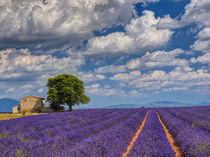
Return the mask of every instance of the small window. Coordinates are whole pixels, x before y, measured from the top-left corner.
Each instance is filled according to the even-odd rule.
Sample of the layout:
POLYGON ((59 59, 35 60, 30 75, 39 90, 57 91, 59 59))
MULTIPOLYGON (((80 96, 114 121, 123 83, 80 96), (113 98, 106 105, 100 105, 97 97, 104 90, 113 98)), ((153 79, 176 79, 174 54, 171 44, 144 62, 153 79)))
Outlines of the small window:
POLYGON ((27 99, 24 99, 24 102, 27 102, 27 99))

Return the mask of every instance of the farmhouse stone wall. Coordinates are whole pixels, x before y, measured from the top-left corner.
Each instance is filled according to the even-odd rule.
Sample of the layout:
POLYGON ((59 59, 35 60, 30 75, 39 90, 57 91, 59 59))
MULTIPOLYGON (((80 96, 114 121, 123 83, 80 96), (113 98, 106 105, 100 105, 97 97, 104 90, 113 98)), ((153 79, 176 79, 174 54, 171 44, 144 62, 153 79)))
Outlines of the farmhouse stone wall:
POLYGON ((25 97, 20 99, 20 104, 21 112, 41 112, 41 111, 44 106, 44 100, 43 98, 30 95, 30 96, 25 97))
POLYGON ((46 107, 45 107, 41 109, 41 112, 44 113, 51 113, 55 112, 52 108, 46 107))
POLYGON ((20 106, 18 105, 16 106, 14 106, 13 109, 13 113, 19 113, 20 111, 20 106))

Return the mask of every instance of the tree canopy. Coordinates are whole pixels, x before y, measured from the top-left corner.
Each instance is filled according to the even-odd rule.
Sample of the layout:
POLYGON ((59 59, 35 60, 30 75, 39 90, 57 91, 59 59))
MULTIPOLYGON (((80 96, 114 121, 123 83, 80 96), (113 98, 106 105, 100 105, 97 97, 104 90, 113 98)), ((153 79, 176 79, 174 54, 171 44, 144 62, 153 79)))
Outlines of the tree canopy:
POLYGON ((50 104, 50 106, 56 110, 59 109, 60 105, 67 105, 69 106, 69 110, 72 110, 72 106, 82 104, 86 104, 90 102, 90 98, 89 97, 85 95, 85 90, 83 81, 82 81, 75 76, 74 75, 66 74, 62 74, 48 79, 47 84, 48 90, 47 95, 47 100, 50 104))

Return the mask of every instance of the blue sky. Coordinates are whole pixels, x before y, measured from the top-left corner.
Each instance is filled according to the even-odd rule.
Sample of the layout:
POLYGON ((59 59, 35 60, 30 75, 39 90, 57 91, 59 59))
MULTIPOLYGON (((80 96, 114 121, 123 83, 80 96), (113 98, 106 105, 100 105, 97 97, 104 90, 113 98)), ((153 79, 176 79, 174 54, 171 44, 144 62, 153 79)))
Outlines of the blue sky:
POLYGON ((202 101, 210 101, 210 22, 209 18, 210 14, 210 0, 139 0, 103 0, 97 1, 82 0, 78 1, 72 0, 45 0, 44 2, 40 0, 29 1, 25 0, 20 1, 16 0, 2 0, 0 6, 0 98, 6 97, 18 99, 21 97, 31 94, 46 97, 47 88, 45 87, 47 79, 56 75, 64 73, 73 74, 77 76, 85 82, 86 94, 92 99, 90 104, 84 106, 93 107, 126 103, 142 103, 161 100, 168 100, 195 103, 202 101))

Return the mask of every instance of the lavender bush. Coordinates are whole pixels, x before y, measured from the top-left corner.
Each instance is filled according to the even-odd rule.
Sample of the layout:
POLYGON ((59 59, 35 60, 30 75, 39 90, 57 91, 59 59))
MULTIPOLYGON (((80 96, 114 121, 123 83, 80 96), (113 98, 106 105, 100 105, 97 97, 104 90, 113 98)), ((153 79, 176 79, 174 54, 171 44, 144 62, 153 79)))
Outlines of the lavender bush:
MULTIPOLYGON (((0 121, 0 152, 3 157, 12 156, 69 156, 69 152, 73 152, 78 145, 82 141, 89 138, 96 137, 101 138, 99 137, 104 137, 103 133, 112 128, 121 124, 124 124, 127 128, 126 124, 131 124, 125 122, 130 119, 135 115, 138 115, 140 119, 137 118, 135 122, 139 125, 139 120, 141 120, 140 114, 144 115, 146 111, 139 109, 140 110, 132 109, 129 110, 125 109, 117 109, 115 110, 96 110, 80 111, 61 113, 56 113, 44 115, 21 118, 17 119, 0 121)), ((132 137, 132 131, 125 133, 132 137)), ((125 139, 128 141, 131 139, 125 139)))
POLYGON ((179 118, 189 122, 192 126, 198 127, 203 129, 209 132, 210 132, 210 107, 208 112, 208 107, 184 107, 182 108, 169 108, 167 109, 170 113, 179 118))
MULTIPOLYGON (((47 157, 119 157, 125 152, 132 139, 142 122, 148 110, 149 113, 147 119, 142 131, 136 141, 128 156, 129 157, 146 156, 164 156, 171 157, 176 156, 168 141, 162 126, 157 116, 155 109, 94 109, 96 110, 76 111, 72 112, 56 113, 34 116, 25 117, 11 120, 0 120, 0 157, 36 157, 40 156, 47 157)), ((181 150, 184 156, 188 157, 206 157, 210 156, 210 144, 209 119, 210 107, 196 107, 188 108, 184 107, 182 108, 162 108, 156 109, 160 114, 162 120, 173 136, 176 144, 181 150)))
POLYGON ((170 113, 165 109, 160 109, 158 110, 163 121, 173 136, 176 142, 176 143, 180 148, 184 156, 191 157, 208 157, 210 154, 210 133, 198 127, 192 126, 189 122, 179 118, 175 116, 170 113))
POLYGON ((147 119, 142 131, 134 144, 134 146, 131 151, 128 155, 128 157, 137 157, 141 156, 148 157, 154 157, 152 156, 160 157, 164 156, 165 157, 175 157, 175 153, 169 143, 165 134, 165 132, 159 120, 155 111, 154 110, 150 110, 148 114, 147 119))

